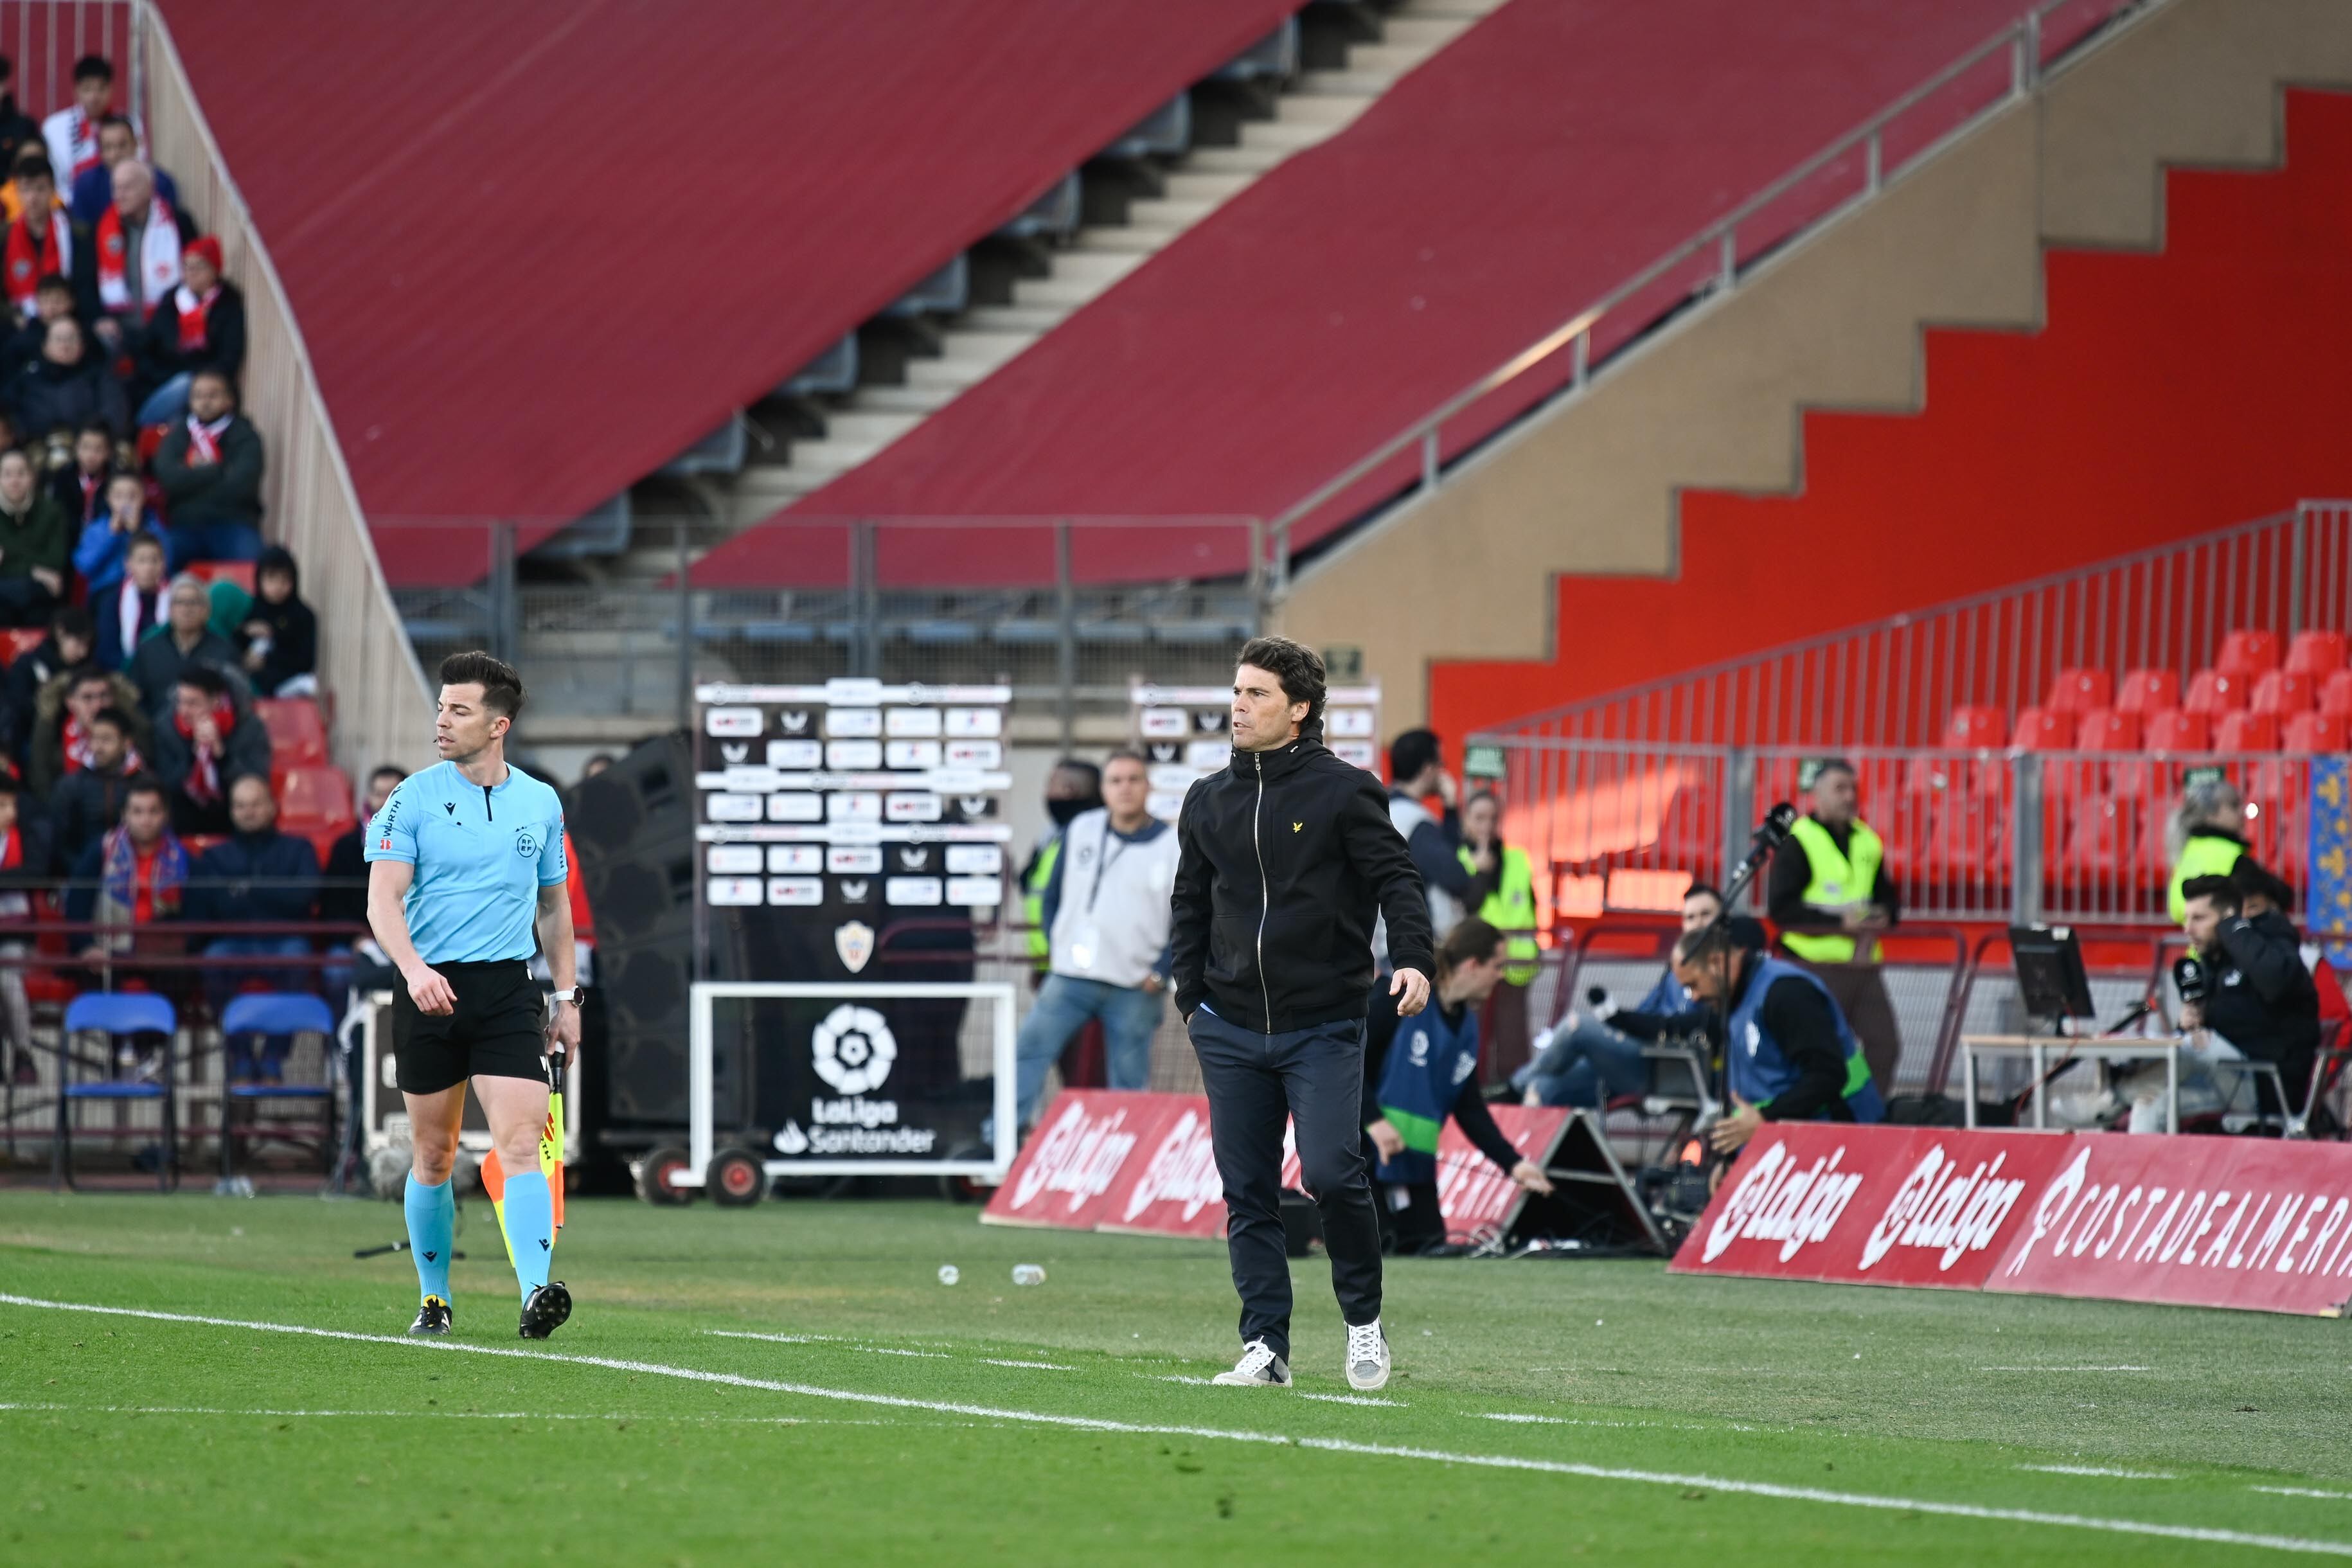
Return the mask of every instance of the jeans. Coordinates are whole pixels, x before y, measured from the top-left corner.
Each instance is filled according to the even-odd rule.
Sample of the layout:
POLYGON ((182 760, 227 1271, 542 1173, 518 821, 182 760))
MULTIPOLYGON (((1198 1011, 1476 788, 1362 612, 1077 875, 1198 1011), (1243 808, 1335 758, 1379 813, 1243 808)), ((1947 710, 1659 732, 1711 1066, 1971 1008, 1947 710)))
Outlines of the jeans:
POLYGON ((1649 1067, 1639 1042, 1590 1016, 1578 1015, 1564 1027, 1553 1031, 1538 1055, 1511 1077, 1514 1087, 1522 1090, 1533 1087, 1542 1106, 1580 1106, 1603 1110, 1610 1095, 1644 1093, 1650 1082, 1649 1067))
POLYGON ((186 416, 192 373, 184 372, 174 375, 157 387, 140 406, 136 419, 138 426, 175 425, 186 416))
POLYGON ((1362 1149, 1360 1110, 1365 1025, 1351 1019, 1270 1035, 1223 1021, 1205 1005, 1197 1008, 1188 1023, 1211 1108, 1212 1143, 1228 1211, 1228 1246, 1233 1275, 1242 1304, 1239 1326, 1244 1343, 1263 1339, 1276 1354, 1288 1358, 1292 1290, 1280 1201, 1285 1117, 1294 1123, 1303 1183, 1319 1209, 1334 1289, 1345 1322, 1355 1327, 1377 1321, 1381 1308, 1381 1230, 1362 1149))
POLYGON ((1053 973, 1047 977, 1016 1038, 1016 1095, 1020 1123, 1025 1127, 1034 1122, 1045 1072, 1088 1018, 1100 1018, 1104 1028, 1108 1083, 1113 1089, 1143 1089, 1149 1086, 1150 1044, 1163 1012, 1163 994, 1053 973))
MULTIPOLYGON (((2245 1059, 2242 1051, 2210 1030, 2191 1033, 2181 1053, 2179 1070, 2178 1113, 2180 1120, 2228 1110, 2237 1100, 2248 1075, 2231 1070, 2225 1064, 2245 1059)), ((2163 1133, 2166 1130, 2165 1100, 2166 1071, 2161 1061, 2135 1065, 2129 1071, 2115 1074, 2114 1086, 2132 1102, 2127 1130, 2133 1133, 2163 1133)))
POLYGON ((206 522, 174 522, 168 526, 172 538, 172 553, 190 562, 250 562, 257 559, 263 548, 258 529, 251 523, 224 520, 206 522))
MULTIPOLYGON (((204 970, 205 988, 216 1016, 248 980, 258 978, 272 991, 308 992, 315 990, 315 972, 306 968, 277 970, 244 965, 204 970)), ((268 956, 281 957, 309 957, 313 950, 308 937, 289 936, 225 937, 213 940, 205 950, 207 957, 268 956)))

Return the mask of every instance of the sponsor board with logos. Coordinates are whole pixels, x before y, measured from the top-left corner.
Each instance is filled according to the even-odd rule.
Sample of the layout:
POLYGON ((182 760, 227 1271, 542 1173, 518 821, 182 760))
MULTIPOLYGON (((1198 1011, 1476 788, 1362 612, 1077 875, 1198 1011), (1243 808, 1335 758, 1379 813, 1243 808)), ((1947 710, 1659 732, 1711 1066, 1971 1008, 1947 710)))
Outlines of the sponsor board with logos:
MULTIPOLYGON (((1232 756, 1228 729, 1233 692, 1224 687, 1163 687, 1138 682, 1129 689, 1134 742, 1148 760, 1148 808, 1154 816, 1173 823, 1191 784, 1229 764, 1232 756)), ((1381 763, 1378 750, 1380 684, 1376 681, 1360 686, 1333 686, 1327 692, 1324 741, 1339 758, 1377 773, 1381 763)))
MULTIPOLYGON (((987 1223, 1208 1238, 1223 1237, 1226 1215, 1211 1142, 1208 1101, 1204 1096, 1102 1090, 1068 1090, 1051 1103, 982 1216, 987 1223)), ((1458 1241, 1489 1227, 1507 1225, 1521 1194, 1450 1122, 1440 1140, 1440 1200, 1450 1234, 1458 1241)), ((1493 1110, 1500 1130, 1523 1152, 1540 1162, 1559 1140, 1568 1112, 1498 1105, 1493 1110)), ((1282 1185, 1302 1189, 1293 1130, 1286 1125, 1282 1185)))
POLYGON ((1768 1127, 1746 1150, 1671 1265, 1674 1271, 2098 1298, 2336 1316, 2352 1298, 2352 1146, 2239 1138, 1939 1130, 1806 1123, 1768 1127))

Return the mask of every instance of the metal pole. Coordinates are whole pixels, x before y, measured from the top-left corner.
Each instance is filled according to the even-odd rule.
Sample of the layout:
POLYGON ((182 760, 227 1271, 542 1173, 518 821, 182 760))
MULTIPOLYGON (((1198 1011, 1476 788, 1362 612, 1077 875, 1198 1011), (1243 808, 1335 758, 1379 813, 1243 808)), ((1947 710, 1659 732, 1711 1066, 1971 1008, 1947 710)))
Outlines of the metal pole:
POLYGON ((1433 424, 1423 434, 1422 439, 1422 486, 1425 491, 1437 487, 1440 464, 1440 438, 1438 426, 1433 424))
POLYGON ((855 650, 853 674, 869 678, 879 678, 879 603, 875 525, 870 520, 860 520, 855 526, 853 540, 853 571, 856 602, 855 650))
POLYGON ((1068 755, 1075 743, 1076 663, 1076 618, 1072 562, 1072 533, 1070 522, 1066 518, 1055 523, 1055 544, 1057 609, 1057 694, 1062 752, 1068 755))
POLYGON ((1724 812, 1721 875, 1727 877, 1745 856, 1757 818, 1755 805, 1756 758, 1750 750, 1740 746, 1725 752, 1723 784, 1724 812))
POLYGON ((2010 836, 2011 852, 2012 910, 2014 923, 2029 926, 2039 922, 2042 868, 2043 784, 2041 757, 2027 752, 2015 759, 2013 783, 2014 816, 2010 836))
POLYGON ((512 665, 519 652, 520 624, 516 572, 514 524, 507 520, 492 524, 490 575, 490 637, 492 651, 502 660, 512 665))
POLYGON ((1874 129, 1866 140, 1866 191, 1874 196, 1880 192, 1883 184, 1882 133, 1874 129))
POLYGON ((679 726, 692 731, 695 649, 689 572, 691 563, 688 526, 682 513, 676 522, 677 622, 678 641, 677 708, 679 726))
POLYGON ((1727 291, 1735 285, 1737 271, 1737 251, 1736 230, 1727 226, 1720 237, 1719 285, 1727 291))
POLYGON ((1263 634, 1270 621, 1272 606, 1270 602, 1269 577, 1265 557, 1265 531, 1263 520, 1253 516, 1247 523, 1250 562, 1246 585, 1251 606, 1251 632, 1253 637, 1263 634))
POLYGON ((2305 627, 2305 605, 2310 511, 2308 505, 2299 504, 2291 521, 2290 577, 2286 627, 2290 638, 2305 627))
POLYGON ((1587 330, 1578 333, 1572 341, 1573 384, 1580 391, 1589 380, 1591 331, 1587 330))

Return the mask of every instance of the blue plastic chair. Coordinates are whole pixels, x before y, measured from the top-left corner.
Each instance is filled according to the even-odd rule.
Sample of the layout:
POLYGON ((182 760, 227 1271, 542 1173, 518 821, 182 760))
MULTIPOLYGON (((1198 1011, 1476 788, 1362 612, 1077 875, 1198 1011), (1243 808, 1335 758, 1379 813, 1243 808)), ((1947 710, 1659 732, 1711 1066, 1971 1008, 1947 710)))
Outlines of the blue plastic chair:
POLYGON ((222 1177, 233 1177, 235 1141, 239 1134, 234 1108, 241 1104, 256 1109, 242 1135, 250 1138, 256 1134, 259 1103, 266 1101, 310 1101, 322 1108, 322 1127, 318 1143, 323 1158, 331 1163, 335 1143, 335 1110, 331 1063, 337 1020, 320 997, 309 993, 249 993, 232 998, 220 1019, 226 1055, 226 1042, 244 1037, 280 1037, 316 1033, 328 1040, 327 1083, 294 1084, 270 1082, 225 1083, 220 1136, 222 1177))
POLYGON ((53 1146, 52 1185, 75 1186, 72 1169, 73 1104, 89 1101, 159 1101, 162 1109, 163 1154, 157 1172, 159 1191, 171 1191, 177 1184, 176 1112, 173 1050, 177 1030, 176 1012, 163 996, 143 993, 84 993, 68 1005, 58 1047, 59 1077, 56 1137, 53 1146), (123 1036, 154 1032, 163 1037, 161 1068, 156 1081, 105 1079, 74 1082, 73 1036, 82 1033, 104 1033, 110 1044, 100 1068, 110 1075, 113 1066, 113 1040, 123 1036))

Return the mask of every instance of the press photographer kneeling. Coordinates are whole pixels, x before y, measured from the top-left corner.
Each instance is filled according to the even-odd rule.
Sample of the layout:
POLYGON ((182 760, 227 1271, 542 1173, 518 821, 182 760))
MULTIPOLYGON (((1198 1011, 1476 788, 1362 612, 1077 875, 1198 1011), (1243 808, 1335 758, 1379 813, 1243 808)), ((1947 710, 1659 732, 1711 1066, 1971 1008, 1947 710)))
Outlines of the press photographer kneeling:
MULTIPOLYGON (((2179 1022, 2186 1031, 2179 1079, 2179 1115, 2186 1117, 2226 1110, 2238 1100, 2244 1078, 2255 1079, 2258 1107, 2265 1116, 2281 1114, 2266 1076, 2231 1071, 2228 1063, 2246 1059, 2274 1063, 2291 1103, 2306 1094, 2320 1034, 2317 988, 2300 954, 2298 932, 2284 914, 2267 907, 2250 919, 2244 912, 2241 883, 2253 883, 2268 875, 2242 858, 2231 876, 2203 875, 2184 881, 2185 930, 2192 953, 2175 966, 2183 998, 2179 1022)), ((2137 1133, 2163 1131, 2165 1076, 2160 1067, 2137 1070, 2123 1086, 2132 1101, 2128 1130, 2137 1133)))
POLYGON ((1722 1013, 1726 1085, 1735 1108, 1709 1130, 1709 1143, 1718 1154, 1734 1154, 1769 1121, 1811 1120, 1878 1123, 1885 1119, 1885 1106, 1851 1027, 1822 982, 1801 967, 1735 943, 1727 928, 1720 924, 1688 932, 1675 944, 1675 974, 1695 998, 1722 1013))

